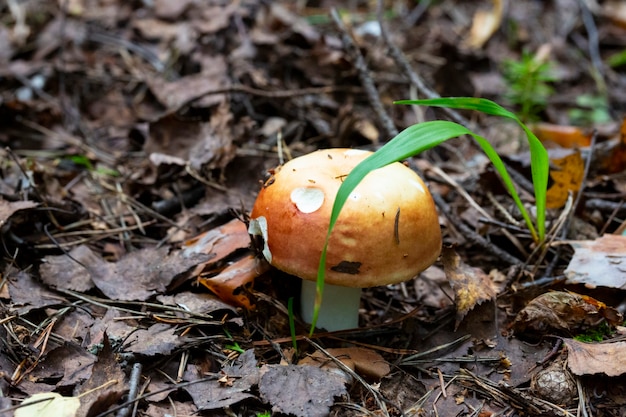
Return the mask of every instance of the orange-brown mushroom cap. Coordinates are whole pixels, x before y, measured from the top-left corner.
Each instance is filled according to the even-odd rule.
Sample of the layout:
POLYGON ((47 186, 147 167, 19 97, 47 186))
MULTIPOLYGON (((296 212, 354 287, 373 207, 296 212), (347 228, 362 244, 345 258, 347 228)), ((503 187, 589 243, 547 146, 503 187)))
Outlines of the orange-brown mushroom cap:
MULTIPOLYGON (((425 184, 415 172, 401 163, 395 163, 369 173, 350 195, 340 214, 329 241, 325 283, 349 287, 368 287, 398 283, 412 278, 432 264, 438 258, 441 248, 441 232, 434 202, 425 184)), ((357 164, 369 156, 371 152, 348 149, 329 149, 314 152, 294 159, 279 167, 261 189, 251 213, 251 232, 262 233, 266 241, 265 256, 272 265, 279 269, 307 280, 316 280, 319 261, 326 237, 331 212, 337 191, 343 180, 357 164)))

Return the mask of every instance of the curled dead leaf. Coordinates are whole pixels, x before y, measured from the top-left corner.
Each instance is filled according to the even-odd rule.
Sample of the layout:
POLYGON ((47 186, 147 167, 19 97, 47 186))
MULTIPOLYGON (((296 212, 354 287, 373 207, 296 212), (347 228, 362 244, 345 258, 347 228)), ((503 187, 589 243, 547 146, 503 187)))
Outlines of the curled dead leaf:
POLYGON ((270 266, 265 262, 260 260, 252 255, 249 255, 237 261, 220 271, 217 275, 210 277, 199 277, 198 282, 209 289, 223 301, 232 305, 243 307, 249 310, 253 309, 254 304, 244 289, 247 286, 252 284, 256 278, 268 270, 270 266))
POLYGON ((442 253, 442 261, 447 279, 455 293, 455 302, 457 311, 455 328, 456 328, 471 309, 485 301, 493 299, 496 295, 496 287, 490 276, 479 268, 472 267, 464 263, 453 249, 444 247, 442 253))
POLYGON ((246 292, 242 290, 246 285, 250 285, 257 277, 266 272, 269 267, 265 262, 260 261, 251 254, 247 254, 224 267, 225 259, 237 251, 248 247, 251 242, 245 224, 239 220, 235 219, 226 224, 211 230, 185 242, 182 256, 187 257, 197 253, 205 253, 211 257, 208 261, 197 266, 191 275, 197 277, 198 282, 209 289, 224 301, 232 305, 245 308, 249 310, 253 308, 253 303, 246 292))
POLYGON ((518 313, 512 325, 514 332, 518 334, 531 335, 535 338, 548 333, 555 332, 562 334, 574 334, 596 326, 603 322, 613 325, 621 323, 622 317, 618 311, 591 297, 570 292, 552 291, 541 295, 532 300, 527 306, 518 313))

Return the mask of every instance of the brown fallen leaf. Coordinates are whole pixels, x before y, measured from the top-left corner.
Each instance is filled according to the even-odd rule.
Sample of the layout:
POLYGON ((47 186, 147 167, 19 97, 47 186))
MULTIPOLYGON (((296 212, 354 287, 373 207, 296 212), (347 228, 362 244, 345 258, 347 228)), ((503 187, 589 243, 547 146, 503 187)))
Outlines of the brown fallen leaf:
POLYGON ((58 289, 85 292, 93 288, 94 284, 91 278, 90 270, 94 271, 100 268, 107 269, 107 262, 97 255, 86 245, 81 245, 72 249, 68 255, 48 256, 44 258, 39 270, 42 281, 48 285, 58 289))
MULTIPOLYGON (((223 301, 232 305, 244 308, 251 311, 254 307, 254 303, 250 298, 248 293, 243 288, 252 284, 254 280, 269 269, 269 264, 250 254, 226 267, 214 276, 206 278, 201 276, 197 281, 209 289, 223 301)), ((210 271, 203 274, 210 275, 210 271)))
POLYGON ((593 298, 575 293, 558 291, 553 291, 541 295, 532 300, 527 306, 518 313, 512 325, 514 332, 518 334, 532 335, 535 339, 545 334, 553 332, 569 334, 577 333, 598 325, 604 321, 611 325, 616 325, 622 323, 622 316, 618 311, 593 298))
POLYGON ((491 37, 501 25, 503 14, 503 0, 493 0, 493 7, 490 11, 481 10, 477 11, 474 16, 469 38, 465 41, 466 45, 473 49, 480 49, 491 37))
POLYGON ((36 207, 40 204, 32 201, 22 201, 10 202, 0 198, 0 225, 4 225, 4 224, 15 212, 36 207))
POLYGON ((451 248, 444 247, 442 253, 442 261, 447 279, 455 293, 455 302, 457 311, 455 328, 457 328, 468 312, 478 305, 485 301, 493 299, 496 295, 496 287, 490 276, 479 268, 472 267, 464 263, 455 251, 451 248))
POLYGON ((54 376, 57 387, 68 387, 73 386, 86 380, 91 376, 93 365, 96 361, 97 357, 86 350, 76 343, 67 343, 48 351, 37 367, 29 375, 29 379, 33 381, 42 381, 54 376))
POLYGON ((597 164, 601 167, 600 170, 606 174, 612 174, 622 172, 626 167, 626 117, 624 117, 621 124, 619 135, 615 138, 608 141, 609 146, 606 152, 600 152, 601 157, 597 164))
MULTIPOLYGON (((360 375, 375 380, 379 380, 390 373, 390 366, 381 355, 373 350, 361 347, 349 347, 347 348, 328 348, 327 352, 353 370, 354 370, 360 375)), ((334 362, 321 352, 317 351, 311 355, 304 358, 297 363, 300 365, 310 365, 324 368, 332 366, 336 366, 334 362)))
POLYGON ((184 242, 182 253, 183 257, 190 257, 197 253, 203 253, 209 255, 209 259, 205 262, 199 264, 194 274, 197 275, 209 264, 214 264, 239 249, 247 248, 251 242, 246 225, 238 219, 234 219, 227 223, 216 228, 210 230, 184 242))
MULTIPOLYGON (((176 158, 169 160, 165 157, 164 162, 189 162, 190 167, 197 172, 215 169, 223 170, 232 160, 235 156, 235 148, 233 144, 233 117, 225 104, 218 107, 209 121, 192 123, 182 121, 172 115, 161 118, 151 123, 149 130, 149 137, 144 146, 144 150, 148 155, 161 154, 176 158)), ((158 161, 150 157, 153 162, 158 161)))
POLYGON ((589 146, 591 141, 591 134, 580 127, 576 126, 560 125, 542 122, 532 125, 532 130, 542 142, 551 142, 565 148, 576 148, 589 146))
MULTIPOLYGON (((299 360, 297 365, 302 366, 313 366, 323 370, 335 373, 344 379, 347 384, 351 384, 353 381, 352 375, 345 371, 338 363, 319 351, 315 351, 314 353, 299 360)), ((326 351, 348 368, 353 371, 355 370, 355 364, 349 356, 336 352, 335 349, 331 348, 326 351)), ((288 364, 280 364, 284 366, 288 364)))
MULTIPOLYGON (((227 63, 222 56, 215 56, 210 58, 206 58, 208 61, 206 67, 202 72, 178 78, 174 81, 169 81, 162 77, 148 77, 147 82, 149 87, 159 101, 166 109, 167 113, 172 114, 179 110, 181 106, 203 96, 201 104, 208 107, 224 102, 225 98, 224 94, 219 94, 207 95, 206 93, 227 87, 229 86, 227 63)), ((188 144, 190 143, 189 138, 185 138, 184 135, 177 135, 178 139, 188 144)), ((174 149, 176 144, 172 143, 170 149, 174 149)), ((178 35, 178 30, 175 29, 174 35, 178 35)), ((148 29, 144 24, 141 29, 148 29)), ((188 149, 185 145, 182 150, 188 149)), ((152 22, 158 22, 158 20, 152 20, 152 22)), ((147 22, 144 20, 137 22, 147 22)), ((166 25, 161 22, 160 25, 166 25)))
POLYGON ((89 416, 96 415, 105 411, 110 407, 117 403, 127 389, 126 376, 120 365, 116 359, 116 355, 112 349, 106 333, 103 340, 104 346, 97 356, 97 360, 93 366, 90 378, 76 388, 74 394, 80 398, 80 408, 76 416, 89 416))
POLYGON ((229 311, 232 313, 236 314, 236 310, 230 305, 220 300, 212 294, 198 293, 184 291, 171 295, 164 295, 156 297, 158 301, 165 305, 182 307, 194 313, 211 315, 217 311, 229 311))
POLYGON ((115 263, 103 263, 89 269, 93 282, 105 295, 111 299, 127 301, 144 301, 154 295, 163 293, 176 277, 188 271, 209 258, 203 254, 197 254, 182 257, 180 252, 169 253, 169 247, 160 248, 147 248, 131 252, 115 263))
POLYGON ((572 339, 562 339, 568 350, 568 368, 576 375, 588 375, 604 373, 608 376, 619 376, 626 373, 626 342, 622 341, 616 342, 590 343, 585 343, 572 339))
POLYGON ((8 293, 12 302, 14 311, 21 315, 24 315, 34 309, 57 305, 61 302, 69 302, 57 294, 45 287, 42 283, 27 272, 10 269, 6 275, 8 287, 8 293))
POLYGON ((180 336, 176 334, 176 328, 168 324, 162 323, 155 323, 147 329, 140 329, 132 333, 126 341, 124 348, 127 351, 146 356, 165 355, 170 354, 176 348, 180 346, 184 343, 184 339, 180 336))
POLYGON ((253 303, 242 288, 250 284, 259 276, 268 270, 269 266, 264 262, 257 259, 251 254, 246 255, 225 267, 219 264, 227 257, 238 250, 246 248, 250 245, 251 241, 245 224, 239 220, 235 219, 227 223, 193 238, 184 243, 183 256, 187 257, 197 253, 203 253, 209 255, 208 261, 200 264, 191 273, 191 277, 198 277, 198 282, 209 289, 224 301, 233 305, 243 307, 249 310, 253 308, 253 303))
POLYGON ((576 151, 562 158, 551 160, 551 165, 555 167, 550 169, 550 176, 554 182, 551 187, 547 190, 546 199, 546 207, 550 209, 556 209, 564 206, 568 198, 570 192, 576 194, 580 189, 582 184, 584 172, 584 161, 580 153, 577 149, 576 151))
MULTIPOLYGON (((192 384, 183 388, 188 392, 196 406, 199 410, 218 409, 232 405, 244 400, 256 397, 251 392, 253 387, 259 383, 260 371, 253 350, 247 350, 239 356, 233 365, 226 366, 221 370, 221 374, 231 381, 230 385, 220 383, 218 380, 208 380, 192 384)), ((186 381, 196 381, 204 377, 196 366, 190 365, 187 369, 184 376, 186 381)))
POLYGON ((335 373, 312 366, 286 365, 265 365, 262 370, 263 374, 259 382, 259 391, 263 400, 270 403, 274 412, 294 415, 298 417, 326 417, 329 413, 329 409, 334 403, 334 398, 343 396, 347 394, 343 378, 335 373))
POLYGON ((599 286, 622 289, 626 289, 626 236, 607 234, 595 240, 567 241, 574 248, 575 252, 568 266, 564 272, 569 283, 581 283, 592 288, 599 286))

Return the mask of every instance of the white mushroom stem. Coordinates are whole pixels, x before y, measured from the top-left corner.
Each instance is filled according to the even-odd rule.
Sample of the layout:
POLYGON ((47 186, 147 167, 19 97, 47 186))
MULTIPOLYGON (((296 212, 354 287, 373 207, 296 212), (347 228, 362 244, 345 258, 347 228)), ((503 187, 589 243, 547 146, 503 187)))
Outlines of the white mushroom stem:
MULTIPOLYGON (((334 331, 350 329, 358 327, 358 314, 360 305, 361 289, 359 288, 345 287, 325 284, 323 294, 322 304, 319 313, 316 327, 325 329, 328 331, 334 331)), ((314 313, 316 293, 316 282, 306 280, 302 280, 301 299, 301 316, 304 321, 308 323, 312 322, 314 313)))

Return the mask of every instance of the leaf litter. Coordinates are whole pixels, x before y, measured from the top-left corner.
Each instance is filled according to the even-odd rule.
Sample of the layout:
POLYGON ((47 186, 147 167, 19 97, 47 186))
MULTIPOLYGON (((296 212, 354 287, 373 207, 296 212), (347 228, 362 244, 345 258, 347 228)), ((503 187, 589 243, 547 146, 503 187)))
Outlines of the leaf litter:
MULTIPOLYGON (((306 340, 307 326, 295 316, 290 324, 288 299, 297 298, 298 283, 262 263, 246 231, 246 214, 269 170, 281 161, 325 146, 373 148, 386 141, 384 123, 358 78, 359 68, 344 39, 353 35, 383 103, 398 128, 417 121, 412 109, 387 105, 408 97, 412 88, 399 60, 383 45, 371 5, 345 8, 343 17, 354 30, 347 34, 329 23, 328 12, 335 2, 214 2, 90 3, 78 0, 61 5, 34 0, 0 7, 5 25, 0 28, 0 154, 0 234, 4 253, 0 286, 0 410, 9 415, 33 415, 35 405, 19 408, 20 401, 47 397, 48 411, 36 410, 37 415, 98 415, 124 402, 133 387, 147 389, 137 404, 137 415, 191 414, 282 415, 419 415, 437 410, 440 415, 576 415, 576 404, 614 416, 625 405, 623 388, 595 377, 620 378, 624 305, 619 258, 623 218, 624 123, 618 109, 623 108, 623 69, 613 57, 610 70, 597 64, 593 47, 605 58, 626 47, 619 10, 611 1, 586 10, 573 0, 544 4, 511 3, 503 13, 500 2, 423 2, 409 6, 397 1, 388 17, 394 42, 411 58, 414 71, 442 95, 476 95, 503 101, 507 87, 500 61, 538 55, 552 63, 558 88, 539 117, 553 163, 550 224, 565 216, 571 226, 539 254, 496 176, 468 141, 449 142, 407 163, 424 167, 430 187, 449 205, 440 218, 446 242, 455 248, 419 278, 406 284, 364 290, 359 328, 351 333, 315 334, 315 343, 306 340), (560 381, 566 370, 583 389, 559 398, 546 396, 533 381, 560 381), (578 96, 597 94, 598 75, 609 85, 600 108, 582 108, 578 96), (477 236, 521 261, 512 265, 477 244, 477 236), (599 28, 598 37, 588 43, 594 76, 579 58, 589 52, 579 45, 599 28), (582 343, 570 337, 602 328, 601 341, 582 343), (143 365, 141 382, 131 381, 132 366, 143 365), (564 214, 570 195, 580 197, 580 205, 564 214), (583 162, 592 160, 586 178, 583 162)), ((491 140, 512 168, 524 202, 531 207, 527 154, 513 129, 480 117, 471 120, 491 140)))

